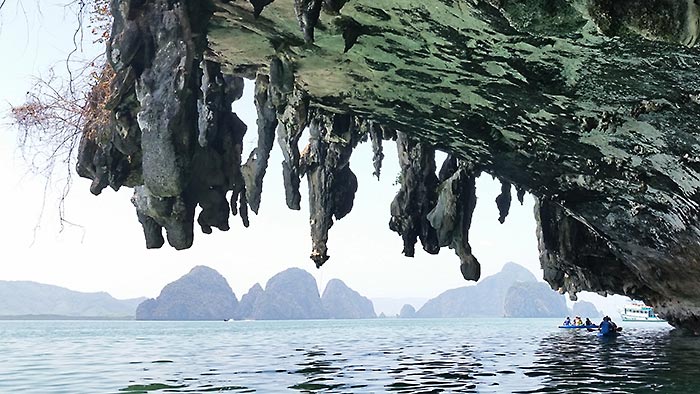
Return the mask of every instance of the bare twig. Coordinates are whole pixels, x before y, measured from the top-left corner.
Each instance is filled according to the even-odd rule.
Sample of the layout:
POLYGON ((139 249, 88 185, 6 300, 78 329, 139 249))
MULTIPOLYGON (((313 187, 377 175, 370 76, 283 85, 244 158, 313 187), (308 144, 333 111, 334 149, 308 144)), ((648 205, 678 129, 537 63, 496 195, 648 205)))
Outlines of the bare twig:
MULTIPOLYGON (((65 170, 64 177, 60 179, 63 184, 58 203, 59 219, 62 231, 65 225, 81 227, 65 218, 65 202, 73 180, 72 173, 80 138, 88 121, 100 121, 100 117, 108 116, 103 104, 108 96, 108 81, 113 75, 104 58, 104 52, 92 59, 77 61, 73 56, 82 50, 82 42, 84 38, 85 18, 89 18, 88 26, 95 37, 95 42, 104 42, 108 38, 111 25, 111 17, 109 13, 109 0, 75 0, 67 3, 66 8, 77 4, 76 17, 77 26, 72 38, 74 47, 67 55, 65 62, 68 78, 64 79, 58 76, 50 69, 47 77, 36 79, 23 104, 11 107, 11 115, 15 126, 19 129, 18 140, 24 157, 31 165, 32 171, 45 177, 44 198, 40 212, 39 221, 43 215, 46 197, 55 174, 56 164, 60 163, 65 170)), ((0 0, 0 10, 5 5, 7 0, 0 0)), ((22 1, 18 1, 18 6, 23 7, 22 1)), ((37 222, 35 233, 40 227, 37 222)))

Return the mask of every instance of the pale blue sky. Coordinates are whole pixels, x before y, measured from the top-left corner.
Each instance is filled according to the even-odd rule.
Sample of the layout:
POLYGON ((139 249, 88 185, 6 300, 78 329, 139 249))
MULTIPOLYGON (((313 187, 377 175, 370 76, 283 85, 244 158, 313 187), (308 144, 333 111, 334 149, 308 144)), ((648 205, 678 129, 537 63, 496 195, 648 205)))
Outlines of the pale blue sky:
MULTIPOLYGON (((358 177, 359 187, 353 212, 330 229, 329 253, 332 258, 318 271, 309 258, 310 245, 306 180, 302 180, 302 211, 291 211, 286 208, 281 177, 281 153, 275 145, 264 184, 260 216, 251 215, 251 228, 244 229, 238 217, 231 217, 232 230, 206 235, 195 229, 195 244, 190 250, 176 251, 168 247, 158 250, 146 250, 140 226, 130 201, 131 190, 125 188, 117 192, 107 189, 98 198, 89 194, 89 181, 76 178, 66 204, 66 218, 82 227, 67 227, 60 233, 57 215, 57 196, 62 186, 60 180, 49 186, 47 196, 43 198, 45 179, 30 172, 18 149, 16 133, 8 124, 6 114, 10 104, 20 104, 33 76, 45 74, 52 65, 63 71, 66 53, 71 50, 75 16, 58 3, 42 2, 40 14, 32 2, 24 15, 9 4, 0 17, 0 74, 2 122, 0 136, 0 206, 5 207, 4 224, 0 229, 5 258, 0 266, 0 280, 30 280, 62 286, 81 291, 106 291, 118 298, 144 296, 155 297, 166 283, 176 279, 198 264, 208 265, 225 275, 239 299, 256 281, 263 284, 275 273, 292 266, 304 268, 315 276, 321 288, 332 278, 340 278, 353 288, 370 297, 432 297, 447 289, 468 284, 460 277, 458 257, 445 247, 438 256, 427 255, 418 246, 415 258, 403 258, 401 237, 388 229, 389 207, 397 188, 393 183, 399 171, 394 144, 387 142, 382 181, 372 178, 371 148, 367 143, 360 146, 353 155, 351 166, 358 177)), ((470 234, 471 244, 482 265, 482 277, 497 273, 506 262, 513 261, 525 266, 540 278, 532 198, 528 195, 522 207, 515 200, 505 224, 497 223, 498 211, 494 202, 501 185, 485 174, 477 182, 478 202, 470 234)), ((255 112, 249 85, 243 99, 234 104, 239 115, 250 128, 245 140, 247 152, 255 143, 255 112)), ((86 39, 84 58, 98 49, 86 39)))

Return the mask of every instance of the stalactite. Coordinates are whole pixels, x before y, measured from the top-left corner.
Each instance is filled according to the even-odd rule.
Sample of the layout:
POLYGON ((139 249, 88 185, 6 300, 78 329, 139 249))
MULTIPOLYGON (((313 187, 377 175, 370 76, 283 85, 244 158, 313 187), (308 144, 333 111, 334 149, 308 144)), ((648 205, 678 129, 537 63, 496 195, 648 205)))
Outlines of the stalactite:
POLYGON ((194 212, 197 205, 202 208, 197 220, 204 233, 210 233, 213 226, 224 231, 229 229, 228 218, 230 210, 241 213, 243 221, 247 226, 247 208, 245 196, 239 199, 245 188, 240 169, 242 142, 246 127, 231 110, 231 103, 242 96, 242 78, 222 74, 219 63, 204 60, 206 38, 202 31, 206 27, 207 11, 200 3, 184 1, 173 5, 163 1, 144 3, 113 3, 114 25, 108 48, 108 59, 116 74, 107 106, 115 115, 109 124, 98 133, 86 133, 81 140, 78 167, 80 175, 93 179, 93 191, 98 192, 108 184, 116 189, 124 183, 135 187, 133 201, 149 248, 161 247, 164 242, 162 229, 166 230, 167 243, 179 250, 190 247, 193 241, 194 212), (225 197, 228 191, 232 191, 231 208, 225 197), (160 26, 163 17, 171 23, 160 26), (159 31, 151 30, 148 26, 159 26, 159 31))
POLYGON ((525 189, 520 186, 517 186, 516 184, 516 188, 517 198, 520 204, 523 205, 524 201, 524 197, 526 192, 525 189))
POLYGON ((498 219, 501 224, 504 222, 509 212, 512 197, 511 196, 511 184, 508 182, 501 179, 501 193, 497 197, 495 201, 497 205, 499 212, 499 217, 498 219))
POLYGON ((308 112, 309 100, 305 94, 294 86, 294 76, 290 66, 280 58, 273 58, 270 67, 270 89, 272 102, 276 109, 279 126, 277 130, 277 140, 283 154, 284 159, 282 166, 287 205, 290 209, 299 210, 301 197, 299 191, 300 178, 299 163, 300 156, 298 142, 308 122, 308 112))
POLYGON ((308 181, 309 195, 310 222, 312 242, 312 249, 311 258, 318 268, 329 259, 327 251, 328 231, 333 224, 333 216, 337 220, 345 216, 352 208, 355 193, 357 189, 357 180, 349 167, 349 161, 353 148, 353 130, 351 126, 351 117, 347 115, 317 115, 311 120, 309 145, 304 151, 301 162, 308 181))
POLYGON ((242 96, 242 78, 223 75, 220 64, 204 61, 202 65, 202 94, 198 102, 200 147, 196 150, 193 158, 192 175, 186 191, 190 198, 202 208, 197 220, 204 233, 211 233, 211 226, 223 231, 229 230, 228 217, 230 212, 241 213, 242 222, 247 226, 248 221, 245 215, 247 208, 244 203, 235 206, 239 195, 245 192, 245 184, 241 168, 241 156, 243 140, 247 127, 231 110, 231 103, 242 96), (226 196, 229 190, 233 192, 227 207, 226 196))
POLYGON ((477 259, 473 256, 468 236, 474 209, 476 204, 475 180, 476 176, 473 169, 465 163, 459 163, 453 156, 448 156, 441 168, 440 177, 441 181, 438 198, 435 207, 427 216, 431 226, 435 229, 440 247, 448 246, 453 249, 460 259, 460 270, 465 280, 478 280, 480 276, 480 265, 477 259))
POLYGON ((193 241, 193 227, 194 205, 185 201, 183 197, 157 197, 145 186, 136 186, 132 202, 136 208, 138 217, 143 226, 147 247, 157 248, 163 245, 161 229, 165 227, 168 243, 177 250, 189 248, 193 241))
POLYGON ((435 231, 426 218, 429 211, 433 209, 437 198, 436 189, 438 181, 435 171, 434 149, 410 139, 406 134, 398 131, 397 146, 399 160, 401 167, 401 188, 391 204, 391 218, 389 224, 390 229, 398 233, 402 236, 404 243, 403 254, 409 257, 413 257, 415 252, 415 244, 420 237, 424 251, 433 254, 440 252, 435 231))
POLYGON ((246 190, 243 175, 241 171, 241 161, 243 146, 243 138, 247 129, 246 125, 240 120, 236 114, 229 111, 224 114, 228 117, 226 124, 230 129, 225 135, 222 145, 224 149, 223 158, 224 162, 223 166, 226 170, 228 177, 227 188, 231 190, 230 203, 231 212, 235 215, 240 212, 242 222, 246 228, 249 224, 247 213, 247 205, 245 197, 246 190))
POLYGON ((373 122, 369 122, 368 129, 368 133, 372 144, 373 156, 373 164, 374 170, 373 175, 380 179, 381 170, 382 162, 384 158, 383 147, 382 145, 383 141, 382 131, 380 127, 373 122))
POLYGON ((257 146, 251 153, 247 161, 242 170, 246 186, 246 196, 248 204, 253 212, 257 214, 261 199, 263 180, 268 165, 268 161, 275 137, 275 131, 278 125, 277 117, 275 109, 272 103, 269 85, 269 77, 259 74, 256 79, 255 90, 255 104, 258 116, 257 122, 258 132, 258 137, 257 146))

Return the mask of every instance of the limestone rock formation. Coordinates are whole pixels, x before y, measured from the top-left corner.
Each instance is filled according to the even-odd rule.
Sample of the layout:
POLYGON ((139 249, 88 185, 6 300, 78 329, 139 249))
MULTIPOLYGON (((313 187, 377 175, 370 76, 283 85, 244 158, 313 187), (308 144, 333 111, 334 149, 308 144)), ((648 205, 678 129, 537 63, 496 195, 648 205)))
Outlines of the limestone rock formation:
POLYGON ((455 317, 504 317, 504 304, 506 295, 510 287, 519 282, 536 282, 536 279, 532 273, 520 265, 511 262, 505 264, 501 272, 483 279, 475 285, 448 290, 428 301, 417 312, 418 317, 448 318, 455 317))
POLYGON ((401 309, 398 316, 401 318, 415 318, 417 314, 415 309, 412 305, 408 304, 405 304, 401 309))
POLYGON ((503 311, 505 317, 530 318, 557 318, 568 315, 568 310, 564 296, 552 290, 546 283, 538 282, 520 282, 514 284, 509 288, 504 300, 503 311))
POLYGON ((593 318, 602 317, 603 315, 596 307, 594 304, 586 301, 579 301, 573 304, 572 311, 571 315, 575 316, 579 316, 584 319, 588 317, 593 318))
POLYGON ((93 180, 91 191, 97 195, 104 187, 135 187, 134 204, 149 247, 161 247, 166 241, 178 250, 193 243, 196 206, 202 209, 196 221, 204 232, 229 229, 228 215, 237 213, 248 225, 248 207, 256 211, 273 128, 285 157, 283 171, 288 207, 299 210, 300 176, 306 176, 310 190, 312 258, 319 267, 329 258, 326 243, 332 223, 350 212, 357 184, 349 162, 353 147, 369 133, 375 150, 377 175, 382 155, 380 139, 399 139, 402 187, 390 210, 390 227, 404 238, 404 254, 411 256, 417 240, 431 254, 446 246, 455 249, 464 278, 479 279, 481 266, 471 251, 468 235, 476 193, 470 179, 484 171, 503 181, 503 192, 497 201, 501 222, 509 210, 511 186, 536 196, 540 256, 547 283, 574 296, 580 290, 622 294, 646 301, 671 323, 700 331, 700 137, 696 130, 700 106, 698 5, 693 1, 649 0, 472 0, 403 2, 295 0, 258 1, 180 0, 112 0, 114 23, 106 54, 115 73, 108 107, 113 113, 112 124, 102 127, 91 121, 80 145, 78 173, 93 180), (241 77, 257 80, 258 148, 242 169, 242 142, 246 127, 231 110, 231 102, 240 97, 241 77), (450 154, 445 176, 435 177, 434 150, 450 154), (313 138, 302 156, 297 143, 303 129, 309 125, 313 138))
POLYGON ((228 284, 225 278, 216 271, 208 267, 202 266, 196 266, 190 272, 179 279, 165 286, 157 298, 146 300, 140 304, 136 310, 136 320, 225 320, 233 318, 238 304, 238 300, 228 284))
POLYGON ((248 294, 244 296, 245 302, 236 316, 240 319, 265 320, 323 319, 328 317, 320 298, 316 281, 310 273, 298 268, 290 268, 275 275, 267 283, 263 292, 259 286, 254 286, 248 294))
POLYGON ((260 284, 256 283, 255 285, 251 287, 247 293, 242 296, 234 315, 234 319, 239 320, 252 319, 254 312, 259 301, 264 291, 260 284))
POLYGON ((376 317, 372 301, 350 288, 342 281, 338 279, 333 279, 328 282, 321 298, 322 304, 326 312, 328 318, 335 319, 363 319, 376 317))

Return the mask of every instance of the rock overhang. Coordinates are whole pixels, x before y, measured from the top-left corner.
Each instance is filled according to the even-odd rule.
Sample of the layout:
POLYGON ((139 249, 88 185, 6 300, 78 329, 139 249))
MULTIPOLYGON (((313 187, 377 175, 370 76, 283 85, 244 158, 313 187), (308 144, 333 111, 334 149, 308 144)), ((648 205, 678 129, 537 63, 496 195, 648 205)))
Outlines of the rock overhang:
POLYGON ((673 323, 693 326, 700 311, 698 244, 698 188, 700 184, 700 148, 696 124, 700 110, 700 80, 695 77, 700 55, 696 47, 698 10, 693 1, 554 1, 365 1, 276 0, 205 3, 151 1, 145 2, 113 1, 122 10, 131 7, 120 30, 117 22, 111 47, 119 49, 120 59, 112 59, 125 96, 135 89, 136 100, 121 100, 114 112, 132 114, 138 124, 121 125, 141 140, 142 166, 130 167, 144 176, 135 201, 150 246, 162 246, 162 227, 176 248, 191 245, 194 207, 199 204, 205 212, 197 219, 205 232, 215 226, 225 231, 230 209, 246 218, 248 206, 256 212, 269 150, 275 133, 285 155, 285 183, 289 208, 299 209, 299 177, 305 174, 309 182, 314 261, 320 266, 327 258, 325 244, 331 224, 349 212, 357 184, 349 164, 353 146, 368 135, 375 147, 376 173, 380 169, 382 139, 398 139, 403 185, 391 208, 391 228, 403 236, 407 256, 418 238, 429 253, 447 245, 457 251, 465 278, 478 279, 478 266, 467 241, 474 200, 473 176, 483 170, 502 179, 503 192, 498 203, 504 220, 512 185, 539 198, 537 212, 541 259, 547 282, 573 294, 581 290, 626 294, 652 302, 673 323), (259 142, 255 152, 243 165, 239 143, 246 128, 228 111, 241 77, 256 78, 259 142), (157 22, 144 27, 144 14, 168 8, 181 29, 160 29, 157 22), (160 90, 147 87, 150 73, 173 86, 173 92, 158 96, 162 103, 148 103, 160 90), (296 147, 302 129, 311 126, 311 142, 303 153, 296 147), (159 64, 174 64, 182 73, 177 78, 153 71, 159 64), (170 125, 152 113, 172 108, 178 125, 170 125), (438 175, 433 153, 437 148, 450 154, 438 175), (170 31, 180 45, 157 41, 159 31, 170 31), (131 47, 137 49, 131 63, 121 61, 131 47), (180 48, 181 55, 172 57, 172 48, 180 48), (140 134, 155 129, 146 140, 140 134))

